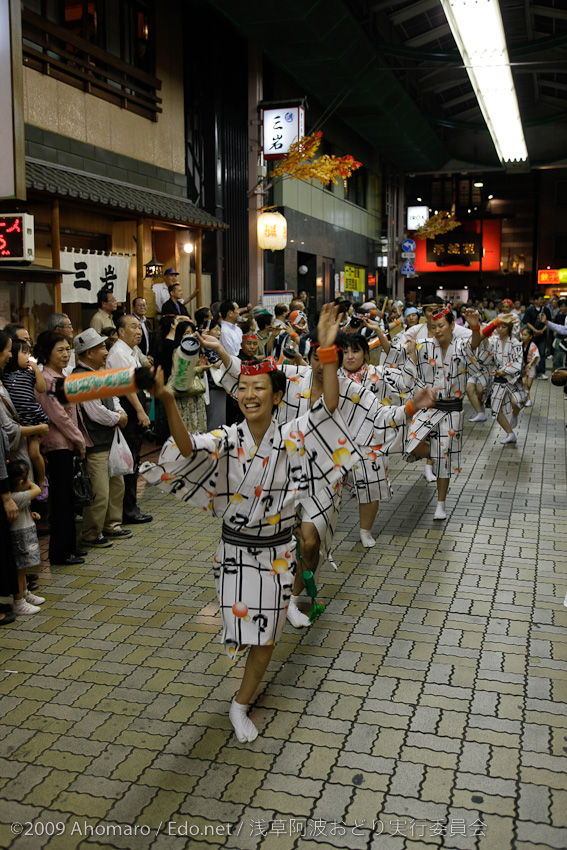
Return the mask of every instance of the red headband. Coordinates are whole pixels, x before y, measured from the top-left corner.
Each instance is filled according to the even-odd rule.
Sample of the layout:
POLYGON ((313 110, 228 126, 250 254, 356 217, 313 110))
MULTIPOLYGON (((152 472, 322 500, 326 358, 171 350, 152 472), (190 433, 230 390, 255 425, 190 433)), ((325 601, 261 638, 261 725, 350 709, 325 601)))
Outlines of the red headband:
POLYGON ((249 339, 258 340, 259 338, 257 334, 251 333, 249 334, 244 334, 242 338, 244 340, 249 339))
POLYGON ((256 364, 256 363, 244 361, 241 364, 241 374, 248 376, 257 375, 271 372, 277 370, 277 364, 275 358, 272 356, 268 356, 261 362, 256 364))
POLYGON ((501 302, 503 306, 505 304, 510 306, 513 307, 513 301, 510 299, 505 299, 501 302))
POLYGON ((451 311, 451 310, 450 306, 446 306, 439 312, 435 314, 432 314, 432 320, 436 320, 448 315, 451 311))

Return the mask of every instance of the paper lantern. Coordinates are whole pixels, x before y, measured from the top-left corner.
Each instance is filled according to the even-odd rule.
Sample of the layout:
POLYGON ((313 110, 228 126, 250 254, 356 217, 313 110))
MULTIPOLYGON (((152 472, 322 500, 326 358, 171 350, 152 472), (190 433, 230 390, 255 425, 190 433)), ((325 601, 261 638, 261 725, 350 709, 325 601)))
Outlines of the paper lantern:
POLYGON ((567 268, 562 268, 558 270, 559 282, 562 284, 567 283, 567 268))
POLYGON ((265 212, 259 215, 257 229, 259 246, 263 249, 276 250, 282 250, 286 247, 287 241, 287 222, 285 217, 281 214, 277 212, 265 212))

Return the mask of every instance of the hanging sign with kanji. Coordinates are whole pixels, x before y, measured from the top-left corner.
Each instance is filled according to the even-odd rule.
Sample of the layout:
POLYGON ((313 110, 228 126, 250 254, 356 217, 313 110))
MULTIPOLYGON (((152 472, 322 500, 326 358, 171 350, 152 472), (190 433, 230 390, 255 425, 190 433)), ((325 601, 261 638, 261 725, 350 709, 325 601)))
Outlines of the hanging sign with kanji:
POLYGON ((97 292, 102 288, 106 288, 113 292, 118 302, 122 302, 126 300, 129 269, 131 259, 129 255, 106 254, 92 253, 66 249, 61 251, 60 260, 60 269, 73 273, 64 276, 61 286, 61 303, 97 303, 97 292))
POLYGON ((291 143, 301 140, 305 134, 305 110, 301 107, 284 107, 276 109, 271 108, 263 110, 263 147, 264 159, 269 160, 280 159, 289 152, 291 143))

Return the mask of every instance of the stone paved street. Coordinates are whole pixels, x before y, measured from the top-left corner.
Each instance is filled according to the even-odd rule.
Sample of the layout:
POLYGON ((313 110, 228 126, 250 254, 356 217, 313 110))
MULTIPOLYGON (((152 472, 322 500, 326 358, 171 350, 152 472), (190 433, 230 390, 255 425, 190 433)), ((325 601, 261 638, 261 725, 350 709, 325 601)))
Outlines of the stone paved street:
POLYGON ((145 488, 139 503, 156 517, 153 524, 134 527, 134 536, 108 549, 90 553, 85 566, 48 571, 42 613, 0 630, 0 847, 21 850, 96 848, 175 850, 188 847, 281 850, 293 848, 395 850, 440 847, 458 850, 564 850, 567 843, 567 611, 562 602, 567 591, 566 404, 561 390, 536 380, 533 408, 521 412, 517 446, 500 446, 501 430, 490 422, 466 426, 462 476, 449 489, 447 522, 433 523, 436 491, 421 475, 422 463, 409 466, 396 457, 391 464, 395 498, 381 508, 375 527, 379 545, 366 551, 358 541, 358 507, 348 493, 339 524, 335 557, 339 570, 323 569, 325 613, 307 632, 286 628, 251 714, 262 733, 252 745, 240 745, 232 733, 227 712, 242 670, 227 660, 218 641, 220 625, 211 570, 220 522, 153 489, 145 488), (10 824, 23 824, 24 834, 13 835, 10 824))

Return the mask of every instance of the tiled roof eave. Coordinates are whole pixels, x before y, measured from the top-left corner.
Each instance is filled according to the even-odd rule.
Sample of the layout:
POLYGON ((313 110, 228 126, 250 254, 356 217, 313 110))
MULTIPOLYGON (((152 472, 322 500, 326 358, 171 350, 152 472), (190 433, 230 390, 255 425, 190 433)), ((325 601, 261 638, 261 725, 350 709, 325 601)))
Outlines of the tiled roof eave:
POLYGON ((179 224, 199 226, 205 229, 216 230, 227 229, 228 225, 198 207, 187 199, 130 184, 124 183, 30 158, 26 158, 26 180, 27 188, 53 195, 87 201, 125 211, 138 213, 179 224))

